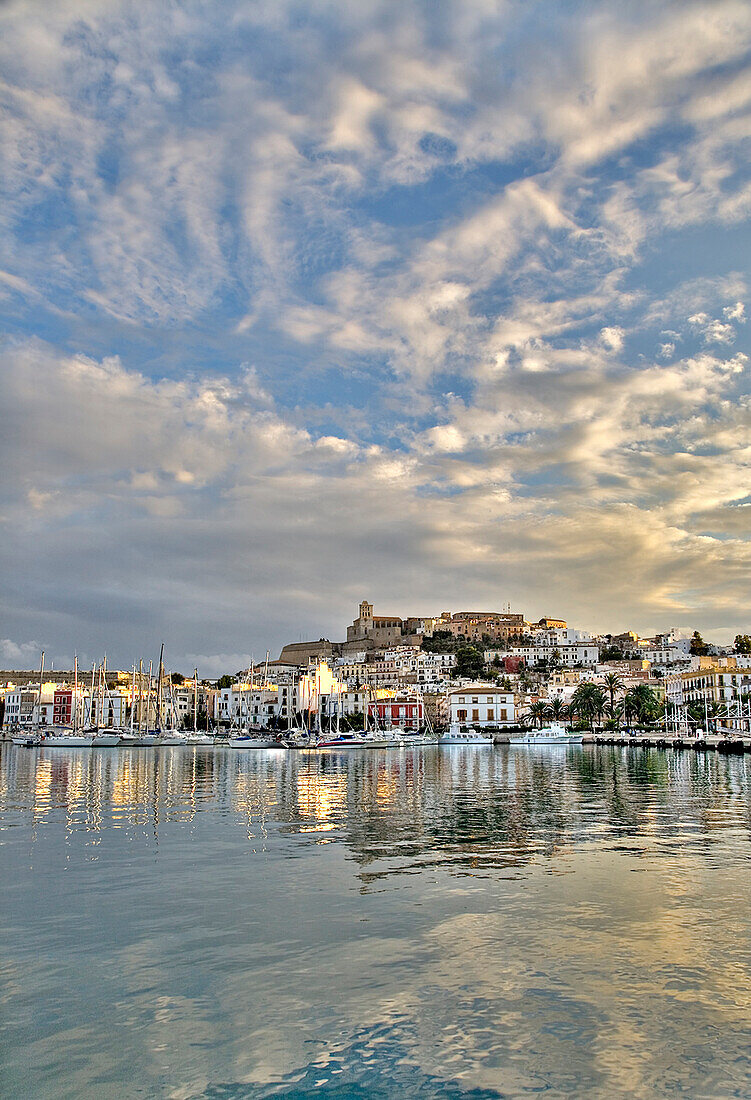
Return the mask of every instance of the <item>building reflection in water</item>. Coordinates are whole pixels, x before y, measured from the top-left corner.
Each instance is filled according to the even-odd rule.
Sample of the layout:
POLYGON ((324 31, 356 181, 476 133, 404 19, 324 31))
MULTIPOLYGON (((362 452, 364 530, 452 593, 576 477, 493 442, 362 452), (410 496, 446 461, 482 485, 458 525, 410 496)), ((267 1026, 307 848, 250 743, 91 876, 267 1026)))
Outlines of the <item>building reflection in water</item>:
POLYGON ((121 828, 156 839, 160 829, 173 823, 193 824, 201 812, 230 818, 242 825, 250 843, 263 845, 274 828, 281 836, 310 834, 311 843, 344 842, 358 862, 363 882, 436 864, 474 875, 500 868, 515 868, 607 837, 646 852, 652 844, 710 845, 716 832, 732 827, 749 831, 749 762, 718 755, 585 747, 536 749, 462 747, 325 752, 206 749, 25 750, 3 745, 0 758, 0 809, 22 814, 36 828, 62 824, 67 833, 85 830, 92 845, 104 828, 121 828))

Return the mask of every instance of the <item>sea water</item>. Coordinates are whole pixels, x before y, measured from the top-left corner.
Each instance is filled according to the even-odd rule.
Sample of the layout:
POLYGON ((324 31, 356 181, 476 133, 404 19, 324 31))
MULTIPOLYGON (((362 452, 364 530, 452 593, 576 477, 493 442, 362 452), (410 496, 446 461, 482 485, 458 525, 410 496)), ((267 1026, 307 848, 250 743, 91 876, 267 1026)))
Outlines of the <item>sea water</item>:
POLYGON ((442 1097, 751 1097, 751 759, 706 753, 591 747, 438 747, 307 752, 189 748, 69 750, 4 746, 0 750, 0 1093, 3 1097, 80 1098, 442 1097))

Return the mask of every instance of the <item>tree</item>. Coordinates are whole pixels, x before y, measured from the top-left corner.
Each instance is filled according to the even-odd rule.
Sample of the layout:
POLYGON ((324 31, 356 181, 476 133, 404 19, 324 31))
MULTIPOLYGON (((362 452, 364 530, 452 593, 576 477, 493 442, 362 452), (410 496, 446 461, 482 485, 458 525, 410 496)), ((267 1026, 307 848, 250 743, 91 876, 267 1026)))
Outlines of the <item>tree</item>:
POLYGON ((547 705, 542 701, 538 701, 530 705, 528 713, 529 718, 540 727, 547 714, 547 705))
POLYGON ((615 697, 623 688, 623 682, 620 676, 616 673, 610 672, 605 675, 604 680, 604 685, 610 696, 610 715, 614 718, 615 710, 615 697))
POLYGON ((710 723, 718 718, 721 708, 715 700, 709 699, 706 702, 702 701, 693 702, 688 704, 687 709, 690 717, 699 725, 704 726, 705 722, 710 723))
POLYGON ((647 684, 641 684, 626 693, 624 697, 624 714, 628 720, 633 719, 640 725, 649 725, 657 721, 660 713, 660 703, 654 691, 647 684))
POLYGON ((225 689, 231 687, 234 682, 234 677, 225 674, 217 680, 217 684, 216 685, 218 690, 225 689))
POLYGON ((602 716, 606 706, 606 697, 603 689, 596 684, 589 682, 584 682, 578 686, 571 701, 570 711, 574 713, 591 728, 595 719, 602 716))
POLYGON ((740 654, 751 654, 751 635, 746 634, 744 635, 739 634, 735 636, 734 647, 735 651, 740 654))
POLYGON ((184 681, 184 677, 181 673, 173 672, 170 677, 171 683, 174 685, 182 684, 184 681))
POLYGON ((458 641, 450 631, 439 630, 434 632, 432 636, 424 636, 421 645, 423 651, 437 653, 451 653, 456 651, 458 645, 458 641))
POLYGON ((691 655, 703 656, 708 654, 708 646, 704 641, 698 630, 693 633, 690 644, 690 651, 691 655))
POLYGON ((565 703, 559 698, 555 696, 547 705, 546 709, 548 714, 554 722, 559 722, 565 719, 568 714, 568 709, 565 703))
POLYGON ((476 679, 481 678, 484 672, 484 656, 482 650, 470 644, 465 644, 458 647, 456 651, 456 665, 454 671, 454 676, 476 679))

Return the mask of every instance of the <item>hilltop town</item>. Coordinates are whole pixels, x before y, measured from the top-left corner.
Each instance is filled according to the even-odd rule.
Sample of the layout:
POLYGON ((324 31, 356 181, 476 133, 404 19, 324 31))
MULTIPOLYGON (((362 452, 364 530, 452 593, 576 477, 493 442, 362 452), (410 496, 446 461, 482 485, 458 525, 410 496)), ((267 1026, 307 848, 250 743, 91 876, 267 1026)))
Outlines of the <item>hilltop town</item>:
MULTIPOLYGON (((303 716, 322 723, 336 718, 357 729, 369 721, 416 730, 426 723, 439 727, 453 723, 500 729, 552 718, 615 724, 625 719, 648 724, 669 711, 687 718, 746 712, 751 691, 751 637, 739 634, 733 647, 720 647, 673 630, 642 639, 633 631, 598 636, 571 628, 564 619, 549 617, 530 622, 519 611, 443 611, 432 617, 375 614, 373 605, 364 599, 342 642, 322 639, 284 644, 280 656, 210 682, 173 673, 166 680, 174 723, 216 730, 247 727, 281 729, 303 716)), ((97 689, 69 671, 40 681, 39 672, 0 671, 0 710, 4 733, 34 725, 65 726, 75 709, 100 726, 124 726, 145 690, 146 675, 142 669, 97 671, 97 689)))

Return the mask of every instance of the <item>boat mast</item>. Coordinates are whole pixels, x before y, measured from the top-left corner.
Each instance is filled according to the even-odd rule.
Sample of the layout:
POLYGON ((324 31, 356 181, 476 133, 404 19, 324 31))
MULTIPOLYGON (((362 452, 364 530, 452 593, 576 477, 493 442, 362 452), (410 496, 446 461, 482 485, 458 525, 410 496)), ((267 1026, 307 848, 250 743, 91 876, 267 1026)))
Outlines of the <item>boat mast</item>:
POLYGON ((149 674, 147 692, 146 716, 147 730, 150 719, 152 687, 153 671, 153 660, 150 660, 149 667, 149 674))
MULTIPOLYGON (((41 711, 42 689, 44 670, 44 649, 41 653, 39 686, 36 711, 36 724, 37 730, 41 723, 41 711)), ((33 712, 32 714, 32 727, 33 725, 33 712)))
POLYGON ((194 681, 193 704, 193 730, 195 734, 197 731, 197 720, 198 698, 197 666, 194 670, 194 681))
POLYGON ((143 715, 143 659, 139 659, 139 677, 138 700, 138 730, 140 735, 142 731, 143 715))
MULTIPOLYGON (((96 662, 94 661, 92 665, 91 680, 91 695, 89 715, 89 726, 90 728, 94 726, 94 711, 95 689, 95 684, 96 662)), ((97 729, 98 727, 98 714, 97 716, 97 729)))
POLYGON ((78 664, 77 653, 74 658, 74 691, 72 705, 72 715, 73 735, 75 736, 77 732, 77 720, 78 716, 77 707, 78 683, 78 664))
POLYGON ((105 653, 101 669, 101 709, 99 713, 102 717, 101 725, 105 725, 104 720, 104 712, 107 693, 106 684, 106 655, 105 653))
POLYGON ((162 699, 164 668, 163 660, 164 650, 164 643, 161 644, 158 676, 157 699, 157 728, 160 733, 162 729, 163 697, 162 699))
POLYGON ((130 724, 130 729, 131 735, 133 735, 134 729, 134 724, 136 700, 136 674, 135 663, 133 663, 132 669, 131 692, 130 724))

